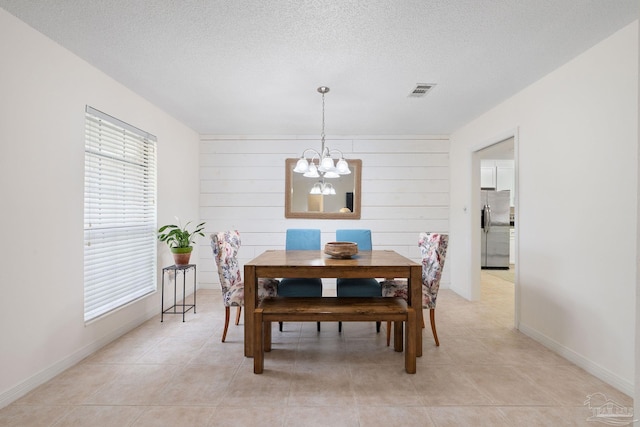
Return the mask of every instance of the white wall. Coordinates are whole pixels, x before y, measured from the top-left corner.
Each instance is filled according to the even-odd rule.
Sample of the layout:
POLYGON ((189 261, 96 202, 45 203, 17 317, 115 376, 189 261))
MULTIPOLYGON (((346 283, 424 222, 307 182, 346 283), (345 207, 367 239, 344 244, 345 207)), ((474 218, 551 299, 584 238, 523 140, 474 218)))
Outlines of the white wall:
MULTIPOLYGON (((640 306, 640 217, 638 214, 636 217, 636 302, 635 341, 635 372, 634 403, 633 414, 640 414, 640 313, 638 309, 640 306)), ((640 173, 638 173, 636 178, 637 192, 638 195, 636 209, 640 213, 640 173)), ((637 97, 638 109, 637 113, 639 134, 637 142, 640 148, 640 96, 637 97)), ((640 171, 640 150, 636 159, 640 171)), ((638 33, 638 51, 640 52, 640 30, 638 33)), ((638 79, 640 87, 640 73, 638 79)), ((640 62, 640 54, 639 52, 638 59, 640 62)), ((636 3, 640 6, 640 0, 636 3)))
MULTIPOLYGON (((171 221, 174 215, 198 219, 198 135, 154 106, 4 11, 0 9, 0 156, 1 220, 3 231, 0 325, 0 408, 138 324, 160 312, 160 297, 158 292, 87 326, 83 320, 83 190, 84 168, 84 111, 87 104, 158 136, 158 222, 171 221)), ((166 247, 161 247, 159 265, 172 264, 166 247)))
MULTIPOLYGON (((422 231, 448 232, 449 198, 449 143, 447 137, 435 136, 332 136, 327 137, 327 147, 342 150, 346 158, 362 158, 362 207, 360 220, 336 220, 284 219, 285 158, 298 158, 306 147, 320 149, 320 136, 234 136, 203 136, 201 144, 201 218, 207 221, 207 233, 234 228, 240 231, 242 242, 239 261, 243 264, 267 249, 284 249, 286 228, 320 228, 322 233, 322 245, 335 239, 335 230, 339 228, 368 228, 372 230, 373 246, 378 249, 391 249, 419 261, 420 257, 417 245, 418 233, 422 231)), ((199 263, 200 283, 204 286, 219 288, 219 282, 209 242, 204 242, 199 263)), ((441 285, 446 288, 450 279, 446 264, 441 285)), ((323 280, 326 290, 336 286, 331 280, 323 280)))
POLYGON ((519 300, 520 329, 594 374, 629 394, 633 394, 636 255, 638 108, 638 25, 636 21, 451 135, 451 262, 457 267, 452 270, 451 288, 473 299, 478 279, 479 232, 475 232, 474 188, 479 179, 471 174, 473 151, 491 142, 496 142, 510 135, 516 135, 517 209, 518 245, 516 259, 519 300))

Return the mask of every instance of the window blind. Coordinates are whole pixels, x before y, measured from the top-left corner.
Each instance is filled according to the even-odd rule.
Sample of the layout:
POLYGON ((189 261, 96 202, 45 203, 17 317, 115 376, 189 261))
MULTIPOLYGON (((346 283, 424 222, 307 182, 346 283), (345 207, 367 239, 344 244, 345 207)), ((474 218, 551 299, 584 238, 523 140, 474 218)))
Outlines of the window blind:
POLYGON ((133 301, 156 290, 157 285, 156 188, 156 137, 99 111, 87 106, 85 124, 84 241, 84 318, 86 322, 133 301))

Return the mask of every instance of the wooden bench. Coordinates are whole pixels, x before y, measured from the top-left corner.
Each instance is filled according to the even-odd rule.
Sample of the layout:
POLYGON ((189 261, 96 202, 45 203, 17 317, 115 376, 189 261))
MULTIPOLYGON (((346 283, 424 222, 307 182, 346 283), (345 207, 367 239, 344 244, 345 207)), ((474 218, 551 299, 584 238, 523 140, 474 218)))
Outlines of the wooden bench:
POLYGON ((405 345, 405 369, 407 373, 416 373, 416 317, 415 310, 407 305, 406 301, 402 298, 376 297, 277 297, 265 299, 255 310, 254 317, 254 373, 259 374, 263 372, 264 364, 264 351, 271 351, 271 322, 278 321, 288 322, 371 321, 394 321, 394 349, 399 352, 403 351, 403 322, 406 322, 405 345))

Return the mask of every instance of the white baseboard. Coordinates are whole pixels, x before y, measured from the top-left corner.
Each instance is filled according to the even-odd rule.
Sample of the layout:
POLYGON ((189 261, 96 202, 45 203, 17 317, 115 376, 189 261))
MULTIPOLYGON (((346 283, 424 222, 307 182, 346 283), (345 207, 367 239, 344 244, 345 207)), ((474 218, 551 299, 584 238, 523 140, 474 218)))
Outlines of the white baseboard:
POLYGON ((526 326, 521 323, 518 328, 521 332, 545 346, 601 380, 622 392, 631 397, 634 395, 634 384, 614 374, 608 370, 581 355, 533 329, 526 326))
POLYGON ((142 324, 158 313, 153 313, 140 316, 107 335, 75 352, 45 369, 39 372, 12 388, 0 394, 0 408, 5 407, 28 393, 81 361, 106 345, 142 324))

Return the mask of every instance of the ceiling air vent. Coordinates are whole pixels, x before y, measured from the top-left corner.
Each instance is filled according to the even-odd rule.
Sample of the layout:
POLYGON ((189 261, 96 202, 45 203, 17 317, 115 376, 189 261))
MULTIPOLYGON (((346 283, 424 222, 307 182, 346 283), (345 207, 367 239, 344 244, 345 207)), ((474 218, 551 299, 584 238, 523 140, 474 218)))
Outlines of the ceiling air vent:
POLYGON ((423 97, 436 85, 434 84, 418 83, 416 86, 409 95, 409 97, 423 97))

